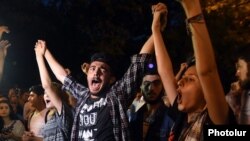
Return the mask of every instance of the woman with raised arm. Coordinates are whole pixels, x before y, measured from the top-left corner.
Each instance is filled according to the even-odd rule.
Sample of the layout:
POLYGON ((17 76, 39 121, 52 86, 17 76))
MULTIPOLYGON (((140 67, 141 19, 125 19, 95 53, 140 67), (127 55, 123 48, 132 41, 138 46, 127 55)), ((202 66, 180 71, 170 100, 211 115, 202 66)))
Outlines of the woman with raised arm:
POLYGON ((58 83, 52 82, 46 67, 44 58, 44 54, 46 50, 46 45, 45 41, 41 40, 38 40, 35 46, 36 59, 37 61, 41 79, 42 85, 45 91, 44 98, 46 104, 46 108, 50 108, 51 109, 49 115, 49 117, 47 117, 47 121, 43 129, 43 140, 46 141, 66 141, 70 140, 70 136, 73 122, 73 112, 72 107, 69 106, 69 101, 67 93, 61 90, 62 85, 58 83))
POLYGON ((174 75, 170 58, 164 44, 164 42, 160 31, 161 17, 159 12, 154 12, 154 17, 152 25, 152 29, 156 55, 158 66, 158 70, 162 80, 166 92, 172 105, 172 108, 178 108, 180 116, 176 121, 168 141, 179 140, 203 140, 203 126, 206 124, 210 124, 219 125, 223 124, 236 123, 233 114, 228 105, 225 99, 225 95, 223 89, 219 76, 217 68, 214 54, 210 39, 205 22, 199 0, 182 0, 180 2, 183 7, 187 17, 187 23, 190 37, 192 36, 193 47, 196 60, 196 64, 188 67, 185 71, 181 78, 177 83, 174 75))

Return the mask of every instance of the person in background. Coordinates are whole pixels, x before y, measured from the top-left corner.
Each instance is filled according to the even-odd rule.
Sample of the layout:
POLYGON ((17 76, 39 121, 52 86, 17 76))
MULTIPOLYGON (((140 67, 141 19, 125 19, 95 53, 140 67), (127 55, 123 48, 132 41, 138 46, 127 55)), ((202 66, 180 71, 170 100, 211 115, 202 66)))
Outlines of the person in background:
MULTIPOLYGON (((156 63, 150 63, 148 67, 148 69, 144 75, 143 80, 141 84, 141 93, 143 96, 145 103, 139 110, 133 113, 132 114, 130 124, 130 128, 132 139, 134 141, 166 141, 168 137, 172 127, 174 121, 169 115, 169 109, 163 102, 162 98, 164 95, 164 89, 159 75, 157 71, 157 68, 156 63)), ((161 9, 165 12, 163 8, 161 9)))
POLYGON ((9 102, 10 101, 5 100, 1 100, 0 103, 0 141, 21 141, 21 138, 25 130, 25 128, 22 122, 23 121, 18 120, 18 119, 12 108, 12 107, 9 102))
POLYGON ((28 90, 26 90, 18 88, 17 90, 19 94, 18 97, 19 97, 18 102, 20 106, 21 104, 21 107, 24 107, 25 103, 28 102, 29 93, 28 90))
POLYGON ((23 108, 19 103, 19 98, 20 100, 19 94, 20 92, 18 88, 10 88, 8 92, 8 98, 11 105, 14 111, 14 112, 22 122, 23 120, 23 114, 22 116, 23 112, 23 108))
POLYGON ((238 122, 240 124, 245 124, 249 125, 250 123, 250 70, 250 55, 249 57, 250 51, 250 45, 249 43, 241 47, 241 48, 238 55, 236 66, 236 76, 238 80, 240 88, 240 106, 238 122))
POLYGON ((35 108, 33 107, 31 102, 29 101, 28 101, 24 104, 23 111, 23 119, 26 130, 28 130, 28 121, 29 117, 35 110, 35 108))
POLYGON ((42 86, 43 85, 34 85, 29 88, 29 90, 30 94, 28 100, 31 104, 31 105, 34 109, 34 111, 30 112, 30 114, 28 117, 28 123, 27 128, 28 126, 28 131, 26 131, 22 137, 22 140, 25 141, 42 141, 43 139, 42 133, 42 129, 45 124, 47 121, 47 116, 49 112, 49 109, 46 108, 46 105, 43 97, 44 95, 44 90, 42 86))

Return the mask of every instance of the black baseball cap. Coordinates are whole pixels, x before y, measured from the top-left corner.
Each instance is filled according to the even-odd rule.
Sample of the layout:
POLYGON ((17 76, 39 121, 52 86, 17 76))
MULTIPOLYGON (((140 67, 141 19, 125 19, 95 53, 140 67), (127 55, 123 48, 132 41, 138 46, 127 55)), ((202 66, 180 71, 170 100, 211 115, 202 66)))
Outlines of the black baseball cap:
POLYGON ((114 69, 113 66, 114 62, 113 64, 114 60, 113 60, 111 55, 103 52, 99 52, 97 53, 96 53, 92 55, 90 60, 90 64, 95 61, 98 61, 106 63, 110 67, 111 71, 114 69))

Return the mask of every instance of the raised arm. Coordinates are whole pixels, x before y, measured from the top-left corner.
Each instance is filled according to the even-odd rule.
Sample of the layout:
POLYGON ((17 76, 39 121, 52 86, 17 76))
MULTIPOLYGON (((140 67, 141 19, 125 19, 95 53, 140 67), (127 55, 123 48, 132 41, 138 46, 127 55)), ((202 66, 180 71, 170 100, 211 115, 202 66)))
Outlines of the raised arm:
POLYGON ((189 24, 190 34, 192 37, 193 47, 195 55, 196 61, 196 67, 199 79, 200 79, 201 85, 203 89, 204 96, 206 101, 209 115, 214 124, 225 124, 228 116, 229 110, 228 104, 226 103, 225 96, 221 82, 219 76, 216 64, 214 52, 204 18, 203 18, 201 6, 199 0, 182 0, 181 3, 183 7, 187 17, 189 24))
MULTIPOLYGON (((147 53, 152 54, 154 51, 154 41, 153 36, 152 34, 144 44, 140 52, 140 54, 147 53)), ((165 15, 165 17, 163 16, 161 20, 160 30, 162 31, 165 30, 167 17, 165 15)), ((165 5, 161 3, 158 3, 156 7, 154 9, 155 10, 166 12, 167 11, 164 11, 165 9, 164 5, 165 7, 165 5)), ((152 8, 152 12, 153 10, 153 9, 154 5, 152 8)))
POLYGON ((167 16, 167 8, 164 4, 160 3, 159 4, 152 6, 153 14, 154 19, 153 17, 152 29, 154 44, 155 48, 155 52, 158 69, 159 74, 162 80, 164 88, 171 104, 173 104, 174 101, 177 95, 176 86, 176 82, 173 70, 171 61, 164 43, 161 32, 161 18, 163 18, 167 16))
POLYGON ((11 45, 8 40, 0 40, 0 82, 2 79, 4 69, 5 59, 5 58, 7 54, 7 50, 11 45))
POLYGON ((44 56, 48 63, 52 71, 58 80, 63 84, 64 82, 65 77, 69 74, 68 73, 67 69, 66 69, 60 64, 59 63, 54 57, 48 49, 47 47, 46 47, 44 56))
POLYGON ((151 54, 154 52, 154 45, 152 36, 152 34, 144 44, 140 52, 140 54, 148 53, 151 54))
POLYGON ((53 103, 59 114, 61 113, 62 103, 62 101, 58 94, 56 93, 55 88, 54 86, 53 88, 52 82, 47 69, 46 66, 44 58, 44 54, 46 50, 46 45, 45 41, 41 40, 39 40, 36 42, 35 49, 36 58, 39 70, 41 82, 46 94, 48 95, 52 103, 53 103))
POLYGON ((0 82, 1 82, 3 74, 5 59, 5 58, 7 54, 7 50, 10 45, 11 45, 8 40, 1 40, 4 33, 9 33, 10 31, 7 26, 0 26, 0 82))

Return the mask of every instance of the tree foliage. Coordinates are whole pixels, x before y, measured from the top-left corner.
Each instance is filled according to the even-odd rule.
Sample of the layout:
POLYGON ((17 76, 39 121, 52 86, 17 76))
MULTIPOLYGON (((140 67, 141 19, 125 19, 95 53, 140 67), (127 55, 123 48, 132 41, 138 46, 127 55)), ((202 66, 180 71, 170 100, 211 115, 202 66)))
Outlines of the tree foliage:
POLYGON ((241 44, 249 43, 250 41, 250 13, 249 15, 250 9, 250 0, 209 0, 211 1, 207 1, 207 5, 206 10, 209 14, 218 16, 214 18, 222 19, 218 21, 224 21, 228 22, 223 25, 224 27, 225 25, 227 29, 228 30, 224 31, 227 36, 223 39, 227 42, 230 41, 234 41, 234 45, 241 44))
POLYGON ((218 61, 218 66, 220 70, 221 74, 221 78, 224 83, 225 90, 228 90, 231 82, 235 80, 235 68, 234 66, 235 62, 235 58, 239 49, 246 44, 250 43, 250 1, 248 0, 211 0, 207 1, 203 1, 203 5, 207 20, 206 19, 211 37, 216 53, 216 57, 218 61))

